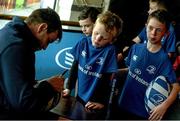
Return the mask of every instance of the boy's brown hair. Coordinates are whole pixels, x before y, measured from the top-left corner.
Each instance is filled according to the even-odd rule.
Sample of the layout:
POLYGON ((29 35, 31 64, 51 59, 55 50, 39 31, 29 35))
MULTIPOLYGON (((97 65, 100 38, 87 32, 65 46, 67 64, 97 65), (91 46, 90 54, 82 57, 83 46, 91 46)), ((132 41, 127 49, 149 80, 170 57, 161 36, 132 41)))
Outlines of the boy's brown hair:
POLYGON ((95 23, 95 22, 97 18, 98 14, 100 14, 100 10, 96 9, 98 8, 92 7, 86 7, 88 6, 84 7, 84 8, 78 17, 78 20, 83 20, 88 18, 92 19, 90 20, 95 23))
POLYGON ((170 16, 168 12, 164 10, 157 10, 153 12, 148 16, 147 23, 149 22, 151 18, 155 18, 156 19, 160 22, 164 24, 165 24, 166 28, 166 30, 168 30, 171 22, 171 20, 170 16))

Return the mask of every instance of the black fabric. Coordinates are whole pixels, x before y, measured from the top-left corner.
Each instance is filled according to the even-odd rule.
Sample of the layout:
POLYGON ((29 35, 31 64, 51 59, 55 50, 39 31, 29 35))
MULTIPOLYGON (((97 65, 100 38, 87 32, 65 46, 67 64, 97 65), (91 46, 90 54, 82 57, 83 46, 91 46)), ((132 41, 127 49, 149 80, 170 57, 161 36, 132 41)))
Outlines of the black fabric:
POLYGON ((180 110, 180 97, 178 97, 174 102, 168 109, 163 118, 163 120, 179 120, 180 118, 180 114, 179 116, 180 110))
POLYGON ((49 83, 45 82, 41 83, 38 88, 34 88, 35 80, 35 51, 38 49, 39 45, 38 41, 33 35, 25 23, 19 18, 15 16, 12 21, 5 25, 5 27, 0 30, 0 107, 1 109, 0 114, 0 118, 4 119, 7 117, 12 119, 16 117, 22 117, 28 115, 31 117, 31 114, 37 114, 37 115, 41 112, 45 112, 45 109, 49 101, 56 93, 53 89, 49 83))
POLYGON ((101 79, 99 81, 99 83, 98 83, 96 88, 92 96, 91 96, 89 101, 96 102, 98 102, 105 105, 105 107, 107 107, 109 99, 109 97, 111 89, 111 78, 112 74, 110 73, 105 73, 107 74, 103 74, 101 79))
POLYGON ((76 61, 74 61, 70 70, 70 74, 68 79, 66 87, 68 87, 66 88, 72 90, 74 88, 76 87, 74 87, 76 83, 77 77, 78 73, 77 75, 78 71, 78 62, 76 61))

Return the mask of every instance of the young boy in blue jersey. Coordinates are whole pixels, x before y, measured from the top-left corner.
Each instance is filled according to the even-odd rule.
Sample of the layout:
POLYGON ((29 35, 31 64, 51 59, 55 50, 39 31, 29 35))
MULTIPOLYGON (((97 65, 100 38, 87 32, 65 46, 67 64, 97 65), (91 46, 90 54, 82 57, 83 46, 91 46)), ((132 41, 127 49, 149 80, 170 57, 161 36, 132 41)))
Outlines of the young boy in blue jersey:
POLYGON ((115 14, 108 11, 107 12, 100 14, 97 19, 93 30, 92 37, 86 37, 79 41, 73 48, 71 52, 74 57, 74 62, 71 69, 70 76, 68 82, 67 88, 63 92, 63 96, 68 96, 75 85, 77 79, 78 81, 77 101, 72 114, 71 119, 79 119, 77 120, 86 119, 104 119, 106 115, 106 110, 108 103, 109 96, 110 90, 110 83, 112 74, 116 72, 118 68, 117 63, 117 58, 115 50, 115 46, 111 43, 116 40, 116 37, 121 33, 122 25, 122 20, 115 14))
MULTIPOLYGON (((175 48, 176 38, 174 28, 171 22, 169 29, 168 30, 162 39, 161 38, 162 45, 164 49, 168 54, 171 59, 172 59, 175 52, 175 48)), ((170 0, 149 0, 149 9, 148 14, 150 14, 155 11, 159 9, 167 11, 169 11, 168 8, 168 7, 170 3, 168 1, 170 0)), ((132 40, 137 43, 147 43, 148 39, 146 35, 146 27, 144 27, 137 37, 136 37, 132 40)))
POLYGON ((135 120, 134 119, 138 120, 142 119, 147 120, 161 120, 169 107, 173 103, 177 96, 179 89, 179 85, 176 81, 176 76, 174 71, 173 70, 172 65, 170 61, 167 53, 163 49, 161 41, 163 37, 168 31, 170 25, 170 21, 167 12, 163 10, 157 10, 149 15, 146 25, 146 30, 148 41, 147 43, 136 44, 132 46, 129 52, 128 56, 126 60, 126 63, 128 67, 128 74, 121 94, 119 100, 119 105, 121 110, 124 110, 120 113, 122 114, 120 118, 131 120, 135 120), (150 113, 147 112, 145 108, 145 104, 144 99, 146 90, 150 82, 160 75, 165 77, 168 81, 172 87, 171 92, 169 96, 164 102, 152 109, 150 113))

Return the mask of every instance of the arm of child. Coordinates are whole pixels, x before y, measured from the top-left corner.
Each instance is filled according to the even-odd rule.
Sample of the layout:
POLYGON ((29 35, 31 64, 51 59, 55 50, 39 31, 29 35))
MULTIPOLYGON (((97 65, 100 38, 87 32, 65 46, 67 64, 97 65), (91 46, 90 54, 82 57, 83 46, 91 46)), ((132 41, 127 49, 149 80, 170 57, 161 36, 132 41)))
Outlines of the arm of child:
POLYGON ((65 88, 62 93, 63 93, 62 96, 69 96, 71 92, 71 90, 75 87, 77 78, 78 68, 78 62, 76 61, 74 61, 70 70, 70 74, 66 84, 65 87, 65 88))

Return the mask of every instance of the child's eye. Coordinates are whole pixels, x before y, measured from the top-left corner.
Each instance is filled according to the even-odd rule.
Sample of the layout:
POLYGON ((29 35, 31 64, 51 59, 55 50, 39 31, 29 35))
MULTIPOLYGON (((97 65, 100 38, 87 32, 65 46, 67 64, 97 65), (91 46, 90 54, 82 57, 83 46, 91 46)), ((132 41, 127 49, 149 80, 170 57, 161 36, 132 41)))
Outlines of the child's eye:
POLYGON ((163 30, 159 28, 157 28, 156 31, 158 33, 162 33, 163 30))

